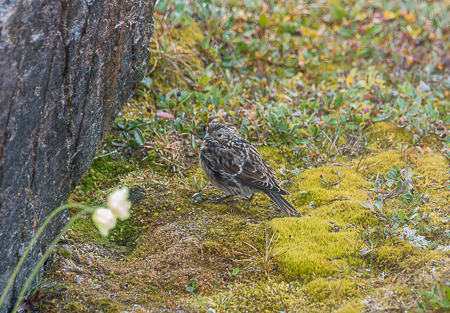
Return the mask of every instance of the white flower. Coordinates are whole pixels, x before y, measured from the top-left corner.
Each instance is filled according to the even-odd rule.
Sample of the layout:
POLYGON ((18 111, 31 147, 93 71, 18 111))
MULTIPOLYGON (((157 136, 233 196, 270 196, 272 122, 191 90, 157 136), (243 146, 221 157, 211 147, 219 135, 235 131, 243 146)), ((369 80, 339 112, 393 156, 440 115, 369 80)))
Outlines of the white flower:
POLYGON ((115 227, 117 221, 117 217, 124 219, 128 218, 130 215, 129 211, 130 207, 130 203, 127 201, 128 195, 128 188, 123 188, 115 191, 109 196, 108 203, 108 208, 98 208, 94 213, 92 217, 95 225, 98 229, 104 236, 108 235, 109 231, 115 227))
POLYGON ((113 192, 109 197, 108 202, 108 206, 114 213, 116 215, 122 218, 123 219, 127 219, 130 215, 129 211, 130 207, 130 202, 126 201, 128 200, 128 188, 124 187, 113 192))
POLYGON ((105 236, 107 236, 110 229, 114 228, 116 224, 116 220, 117 218, 115 214, 109 209, 105 208, 100 208, 95 211, 93 215, 93 219, 94 223, 100 232, 105 236))

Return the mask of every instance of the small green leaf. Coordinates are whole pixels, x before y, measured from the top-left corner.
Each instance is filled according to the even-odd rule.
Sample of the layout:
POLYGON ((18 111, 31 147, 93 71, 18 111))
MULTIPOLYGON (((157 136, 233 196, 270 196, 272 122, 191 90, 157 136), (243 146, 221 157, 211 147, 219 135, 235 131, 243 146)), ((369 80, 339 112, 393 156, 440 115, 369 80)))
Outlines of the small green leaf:
POLYGON ((356 34, 350 30, 346 29, 340 29, 336 32, 340 35, 344 37, 352 37, 356 34))
POLYGON ((223 61, 222 63, 221 61, 221 66, 224 67, 232 67, 232 63, 229 61, 223 61))
POLYGON ((141 146, 143 146, 145 144, 145 140, 141 130, 138 128, 134 130, 134 136, 137 143, 141 146))
POLYGON ((191 97, 192 93, 185 92, 181 97, 180 102, 180 104, 185 102, 186 101, 191 97))
POLYGON ((296 144, 303 145, 307 145, 311 143, 306 139, 301 139, 297 141, 295 141, 296 144))
POLYGON ((266 27, 268 22, 267 19, 267 18, 264 13, 262 13, 259 18, 259 26, 262 27, 266 27))
POLYGON ((376 208, 380 211, 382 211, 382 205, 380 201, 376 200, 374 200, 373 203, 376 208))
POLYGON ((412 178, 413 174, 412 168, 408 166, 408 167, 405 168, 404 174, 405 178, 412 178))
POLYGON ((397 215, 398 218, 403 221, 406 220, 406 216, 407 217, 404 211, 400 210, 397 215))
POLYGON ((128 146, 133 148, 134 147, 138 145, 139 144, 135 141, 137 140, 132 139, 130 140, 128 140, 127 143, 128 146))
POLYGON ((374 251, 373 249, 370 249, 366 251, 365 250, 362 254, 361 252, 361 256, 367 255, 368 254, 374 251))
POLYGON ((334 108, 339 108, 343 103, 343 98, 342 94, 339 94, 336 98, 334 106, 334 108))
POLYGON ((366 30, 366 34, 369 35, 374 35, 378 33, 382 30, 382 25, 378 24, 374 25, 366 30))
POLYGON ((185 7, 185 4, 182 2, 177 2, 176 4, 175 2, 175 7, 178 12, 180 12, 184 11, 185 7))
POLYGON ((373 121, 376 122, 383 121, 388 119, 393 115, 390 113, 384 113, 386 114, 381 114, 374 118, 373 121))
POLYGON ((150 88, 152 85, 152 79, 149 77, 145 77, 141 82, 146 88, 150 88))
POLYGON ((346 123, 346 128, 350 130, 358 130, 360 128, 359 123, 348 123, 347 125, 346 123))
POLYGON ((342 21, 347 15, 346 11, 345 10, 342 6, 338 5, 332 5, 330 9, 330 14, 333 20, 335 20, 342 21))

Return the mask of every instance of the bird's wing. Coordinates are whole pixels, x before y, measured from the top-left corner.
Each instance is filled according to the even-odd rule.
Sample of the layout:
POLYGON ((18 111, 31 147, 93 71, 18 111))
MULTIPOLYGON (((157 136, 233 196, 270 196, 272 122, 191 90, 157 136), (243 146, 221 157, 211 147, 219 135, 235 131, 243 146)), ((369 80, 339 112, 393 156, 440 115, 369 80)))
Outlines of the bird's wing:
POLYGON ((288 195, 289 193, 281 188, 275 180, 273 171, 270 167, 262 158, 258 151, 254 147, 249 144, 244 144, 229 148, 213 147, 209 148, 207 152, 209 162, 206 164, 210 169, 218 175, 222 176, 230 175, 245 186, 250 187, 265 192, 280 193, 278 194, 288 195))
POLYGON ((242 167, 242 171, 237 177, 240 181, 249 186, 264 192, 280 193, 278 194, 288 195, 289 193, 281 188, 275 179, 275 175, 270 167, 262 158, 259 152, 251 145, 246 145, 246 153, 247 157, 245 162, 242 167))

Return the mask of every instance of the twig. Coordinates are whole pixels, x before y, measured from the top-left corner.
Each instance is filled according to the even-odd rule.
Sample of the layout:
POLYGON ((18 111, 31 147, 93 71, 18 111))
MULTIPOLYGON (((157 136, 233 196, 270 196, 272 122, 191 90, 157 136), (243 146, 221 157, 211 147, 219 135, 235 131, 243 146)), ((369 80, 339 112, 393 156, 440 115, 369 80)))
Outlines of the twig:
POLYGON ((379 163, 379 162, 380 161, 376 162, 367 166, 361 168, 357 171, 361 171, 369 168, 373 166, 374 166, 379 163))
POLYGON ((94 157, 94 160, 100 158, 108 156, 113 154, 119 151, 121 149, 118 149, 114 150, 110 152, 103 155, 101 155, 94 157))
POLYGON ((349 196, 348 198, 344 198, 342 197, 340 198, 335 198, 328 201, 328 203, 330 203, 336 201, 341 201, 350 200, 349 196))
POLYGON ((367 154, 366 158, 365 156, 364 158, 365 154, 363 154, 360 160, 357 165, 356 170, 357 171, 359 171, 359 167, 362 161, 368 158, 371 154, 367 154))

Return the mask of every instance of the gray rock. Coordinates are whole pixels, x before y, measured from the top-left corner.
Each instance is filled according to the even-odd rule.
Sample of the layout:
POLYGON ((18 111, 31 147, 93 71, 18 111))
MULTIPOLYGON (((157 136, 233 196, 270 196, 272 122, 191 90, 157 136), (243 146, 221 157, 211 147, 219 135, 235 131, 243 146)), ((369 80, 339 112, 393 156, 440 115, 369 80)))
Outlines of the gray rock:
POLYGON ((68 244, 64 244, 60 247, 66 250, 71 253, 73 253, 72 249, 71 248, 68 244))
POLYGON ((138 202, 141 200, 147 199, 147 194, 146 190, 142 187, 138 185, 134 185, 129 188, 129 200, 133 202, 134 203, 138 202))
MULTIPOLYGON (((149 49, 153 32, 153 1, 132 0, 123 2, 109 0, 63 1, 37 0, 24 1, 12 0, 0 3, 0 293, 1 295, 22 251, 52 210, 65 203, 69 195, 89 166, 101 141, 107 134, 116 115, 145 75, 149 60, 149 49)), ((22 267, 13 287, 8 294, 6 303, 0 310, 10 308, 28 275, 51 241, 67 222, 67 212, 60 212, 49 225, 31 251, 22 267)))

